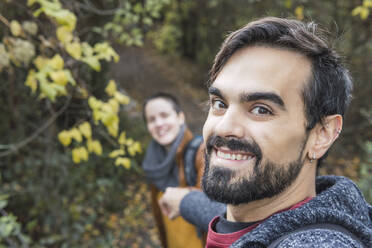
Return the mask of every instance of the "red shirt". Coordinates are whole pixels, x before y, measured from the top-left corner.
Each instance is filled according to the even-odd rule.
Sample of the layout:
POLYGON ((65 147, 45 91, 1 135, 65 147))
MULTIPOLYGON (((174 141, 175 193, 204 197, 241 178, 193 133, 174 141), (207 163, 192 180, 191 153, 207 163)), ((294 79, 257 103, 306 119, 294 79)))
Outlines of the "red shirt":
MULTIPOLYGON (((217 216, 211 221, 209 225, 207 239, 206 248, 227 248, 231 245, 242 236, 252 230, 265 220, 265 219, 254 224, 248 227, 236 232, 225 234, 221 234, 214 231, 216 224, 219 220, 220 216, 217 216)), ((274 214, 289 210, 291 210, 297 208, 306 203, 312 199, 312 197, 309 197, 304 200, 298 203, 287 209, 282 210, 275 213, 274 214)), ((266 218, 266 219, 270 217, 270 216, 266 218)))

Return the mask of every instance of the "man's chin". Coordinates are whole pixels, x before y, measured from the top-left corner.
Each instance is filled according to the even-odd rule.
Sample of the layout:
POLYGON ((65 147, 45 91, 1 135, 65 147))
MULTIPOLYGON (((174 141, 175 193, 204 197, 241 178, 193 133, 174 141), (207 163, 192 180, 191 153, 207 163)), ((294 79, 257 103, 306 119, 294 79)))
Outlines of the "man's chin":
POLYGON ((202 188, 205 194, 212 200, 227 204, 231 204, 236 205, 244 203, 247 203, 251 201, 251 195, 248 193, 250 189, 245 188, 243 193, 242 189, 246 183, 241 184, 241 179, 235 177, 235 171, 225 167, 215 166, 211 172, 207 175, 205 174, 202 179, 202 188))

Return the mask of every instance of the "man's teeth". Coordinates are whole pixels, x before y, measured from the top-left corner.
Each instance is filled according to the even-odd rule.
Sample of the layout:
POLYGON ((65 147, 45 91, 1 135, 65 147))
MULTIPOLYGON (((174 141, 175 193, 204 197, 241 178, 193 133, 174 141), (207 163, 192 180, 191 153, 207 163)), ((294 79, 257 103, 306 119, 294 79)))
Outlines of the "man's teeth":
POLYGON ((230 153, 226 153, 219 151, 217 151, 217 156, 221 158, 232 160, 248 160, 246 159, 253 157, 251 156, 239 154, 230 153))

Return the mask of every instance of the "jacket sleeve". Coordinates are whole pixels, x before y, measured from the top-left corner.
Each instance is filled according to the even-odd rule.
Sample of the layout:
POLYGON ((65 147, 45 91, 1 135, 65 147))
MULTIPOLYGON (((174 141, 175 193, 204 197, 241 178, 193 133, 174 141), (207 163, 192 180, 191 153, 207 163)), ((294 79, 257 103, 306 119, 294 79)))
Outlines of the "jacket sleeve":
POLYGON ((222 214, 226 212, 226 205, 221 203, 210 200, 203 192, 194 190, 187 194, 182 200, 180 206, 180 213, 183 218, 203 231, 207 231, 209 223, 214 217, 222 214))

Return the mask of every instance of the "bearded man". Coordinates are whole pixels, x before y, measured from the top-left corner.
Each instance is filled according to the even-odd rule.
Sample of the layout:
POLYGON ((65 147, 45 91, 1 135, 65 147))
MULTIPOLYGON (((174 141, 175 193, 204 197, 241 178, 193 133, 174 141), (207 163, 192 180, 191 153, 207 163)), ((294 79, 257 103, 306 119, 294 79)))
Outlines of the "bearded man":
POLYGON ((352 81, 348 71, 343 65, 339 57, 327 44, 321 32, 314 23, 305 24, 296 20, 269 17, 252 22, 227 37, 215 59, 208 84, 210 110, 203 129, 205 144, 205 171, 202 180, 203 192, 181 190, 171 187, 160 202, 171 218, 179 212, 187 220, 203 229, 210 220, 206 247, 372 247, 372 209, 353 182, 343 177, 331 176, 316 177, 317 169, 342 130, 343 118, 351 99, 352 81), (225 213, 216 213, 222 209, 222 203, 227 205, 225 213))

